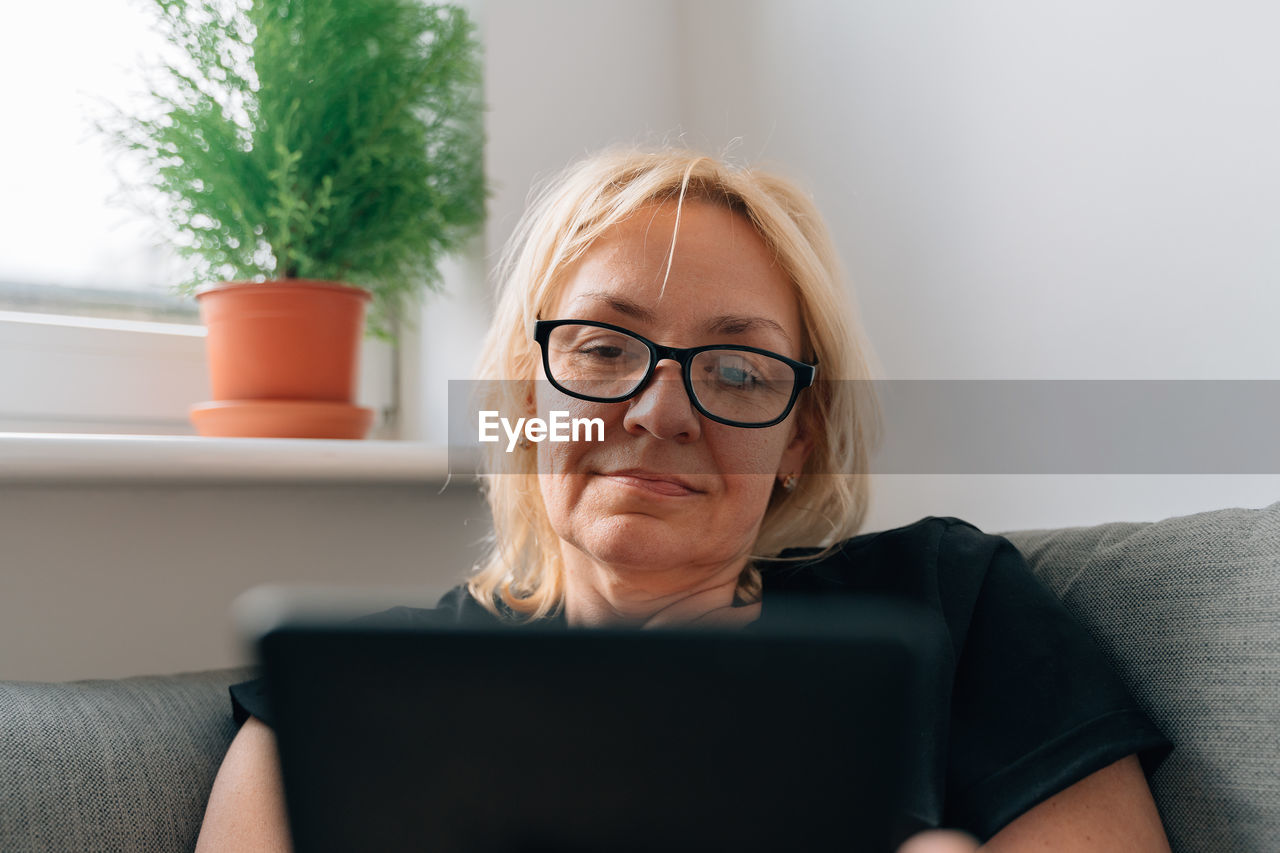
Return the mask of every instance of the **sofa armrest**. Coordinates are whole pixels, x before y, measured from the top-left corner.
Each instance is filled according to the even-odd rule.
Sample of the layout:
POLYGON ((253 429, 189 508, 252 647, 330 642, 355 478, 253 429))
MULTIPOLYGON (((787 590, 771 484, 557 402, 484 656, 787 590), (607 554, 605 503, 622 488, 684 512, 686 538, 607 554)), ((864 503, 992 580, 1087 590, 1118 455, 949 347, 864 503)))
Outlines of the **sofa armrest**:
POLYGON ((230 669, 186 674, 58 683, 0 682, 0 849, 10 852, 61 850, 193 850, 215 774, 235 732, 227 691, 228 685, 254 675, 249 669, 230 669))
POLYGON ((1150 523, 1115 523, 1089 527, 1007 533, 1035 571, 1091 633, 1148 715, 1174 743, 1174 751, 1149 779, 1175 853, 1227 853, 1280 850, 1280 790, 1276 780, 1280 722, 1280 502, 1261 509, 1224 509, 1150 523))

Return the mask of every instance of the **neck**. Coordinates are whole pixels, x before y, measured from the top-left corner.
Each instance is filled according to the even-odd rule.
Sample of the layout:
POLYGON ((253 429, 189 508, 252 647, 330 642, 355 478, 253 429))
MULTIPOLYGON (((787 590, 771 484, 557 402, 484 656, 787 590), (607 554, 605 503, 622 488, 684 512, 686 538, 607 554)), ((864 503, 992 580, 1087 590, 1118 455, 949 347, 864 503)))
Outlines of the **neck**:
POLYGON ((711 567, 684 567, 668 570, 627 570, 600 564, 575 549, 565 549, 572 552, 565 555, 565 616, 569 625, 589 627, 624 625, 643 628, 689 624, 741 627, 758 618, 761 608, 759 602, 741 607, 733 607, 739 576, 746 565, 745 557, 723 565, 711 567))

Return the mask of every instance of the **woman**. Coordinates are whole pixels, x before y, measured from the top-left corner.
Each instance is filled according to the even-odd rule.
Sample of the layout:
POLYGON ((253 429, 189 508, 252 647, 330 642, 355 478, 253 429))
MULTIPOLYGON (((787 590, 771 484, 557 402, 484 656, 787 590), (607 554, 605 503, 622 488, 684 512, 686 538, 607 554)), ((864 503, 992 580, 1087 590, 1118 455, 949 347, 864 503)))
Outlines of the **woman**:
MULTIPOLYGON (((856 537, 868 501, 865 473, 875 406, 861 380, 868 376, 830 240, 811 201, 784 180, 678 150, 623 150, 591 157, 569 169, 528 211, 504 263, 504 287, 480 366, 492 396, 483 406, 515 417, 558 410, 603 421, 603 441, 498 444, 489 462, 487 493, 495 523, 494 548, 467 585, 447 594, 433 616, 481 622, 557 619, 572 625, 748 624, 762 618, 770 598, 792 592, 892 595, 929 608, 949 633, 955 654, 928 710, 933 723, 907 768, 915 782, 911 816, 921 827, 957 826, 984 840, 986 850, 1167 850, 1167 843, 1143 773, 1168 751, 1168 743, 1136 706, 1093 646, 1008 542, 954 519, 930 518, 904 528, 856 537)), ((199 850, 287 847, 270 730, 259 718, 270 714, 251 684, 234 686, 237 719, 249 719, 231 746, 211 796, 199 850)))

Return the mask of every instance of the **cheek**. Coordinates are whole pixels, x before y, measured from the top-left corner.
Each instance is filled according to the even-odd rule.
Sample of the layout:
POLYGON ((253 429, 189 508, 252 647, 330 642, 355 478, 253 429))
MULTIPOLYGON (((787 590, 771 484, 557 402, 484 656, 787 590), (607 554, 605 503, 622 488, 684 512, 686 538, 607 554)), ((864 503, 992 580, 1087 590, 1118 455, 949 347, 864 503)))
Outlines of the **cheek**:
POLYGON ((575 500, 571 488, 571 483, 561 476, 540 474, 538 482, 548 520, 554 529, 560 530, 571 507, 575 505, 575 500))
MULTIPOLYGON (((583 472, 589 469, 587 458, 600 443, 594 440, 599 435, 595 427, 583 426, 580 435, 585 436, 589 430, 593 441, 543 441, 536 444, 531 452, 536 452, 540 488, 548 516, 554 528, 563 534, 574 513, 588 510, 582 501, 588 478, 583 472)), ((552 412, 566 412, 569 419, 601 419, 604 423, 604 435, 607 440, 616 426, 609 420, 610 410, 618 408, 569 397, 557 391, 544 381, 539 381, 537 385, 536 416, 546 421, 550 420, 552 412)))
POLYGON ((556 390, 544 379, 536 383, 536 416, 548 422, 553 412, 564 413, 561 417, 570 421, 581 420, 579 441, 543 441, 537 445, 539 474, 556 475, 581 469, 580 461, 595 449, 618 439, 623 430, 622 421, 626 408, 624 404, 603 404, 570 397, 556 390), (597 420, 603 424, 603 429, 587 422, 597 420))
POLYGON ((790 437, 790 429, 783 425, 756 431, 724 426, 707 437, 716 449, 717 468, 721 471, 725 490, 719 505, 721 524, 741 535, 756 529, 764 515, 774 491, 779 464, 790 437))
POLYGON ((773 475, 753 474, 740 474, 725 476, 726 492, 725 508, 736 519, 735 526, 743 529, 756 527, 765 513, 774 488, 774 479, 773 475))
POLYGON ((752 430, 714 424, 716 429, 707 431, 706 439, 712 448, 718 470, 726 476, 752 475, 759 479, 769 480, 776 475, 784 451, 789 441, 789 430, 783 425, 766 429, 752 430))
POLYGON ((608 430, 615 422, 620 423, 622 414, 625 410, 625 404, 605 404, 578 399, 559 392, 544 379, 540 379, 535 384, 535 397, 536 415, 545 420, 549 418, 552 412, 564 412, 570 418, 599 418, 605 422, 607 428, 605 435, 607 440, 610 434, 608 430))

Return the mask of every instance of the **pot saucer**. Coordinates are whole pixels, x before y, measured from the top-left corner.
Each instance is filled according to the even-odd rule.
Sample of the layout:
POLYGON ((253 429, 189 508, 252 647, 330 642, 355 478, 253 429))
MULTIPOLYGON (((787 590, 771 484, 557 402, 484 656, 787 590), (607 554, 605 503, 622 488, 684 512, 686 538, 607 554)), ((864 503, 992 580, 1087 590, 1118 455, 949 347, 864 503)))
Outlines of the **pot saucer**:
POLYGON ((248 399, 214 401, 193 405, 189 413, 190 419, 201 436, 337 439, 364 439, 373 421, 373 409, 333 401, 281 400, 248 399))

